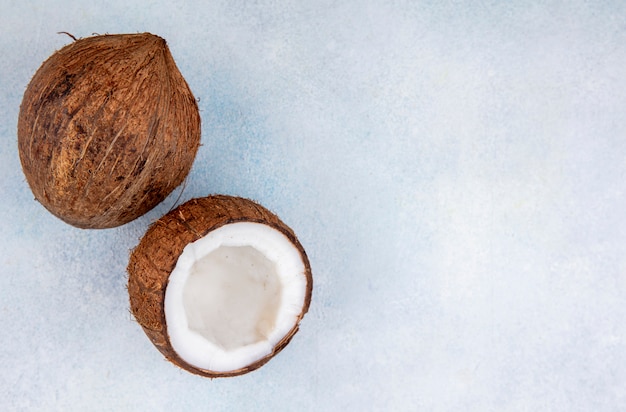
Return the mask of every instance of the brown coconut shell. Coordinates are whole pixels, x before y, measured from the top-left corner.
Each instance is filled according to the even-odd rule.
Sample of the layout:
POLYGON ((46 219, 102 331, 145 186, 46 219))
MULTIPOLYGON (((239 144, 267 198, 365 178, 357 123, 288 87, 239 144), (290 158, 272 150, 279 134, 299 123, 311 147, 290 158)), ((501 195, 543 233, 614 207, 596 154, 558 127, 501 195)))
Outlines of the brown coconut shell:
POLYGON ((144 214, 166 198, 184 179, 190 170, 200 143, 200 117, 196 100, 176 65, 164 39, 148 33, 137 34, 102 35, 80 39, 60 49, 42 64, 26 89, 20 109, 18 124, 18 147, 24 174, 37 200, 52 213, 69 224, 82 228, 108 228, 122 225, 144 214))
POLYGON ((131 311, 136 319, 152 342, 167 359, 176 365, 192 373, 211 378, 241 375, 261 367, 284 348, 298 330, 299 322, 308 310, 311 298, 313 285, 310 264, 304 249, 291 229, 274 214, 260 205, 250 200, 237 197, 216 195, 190 200, 164 216, 152 225, 131 254, 128 269, 129 276, 128 287, 131 311), (283 233, 300 252, 305 268, 307 287, 304 304, 298 320, 291 330, 276 346, 271 354, 241 369, 225 373, 197 368, 184 361, 171 346, 167 330, 164 307, 164 299, 169 277, 186 245, 204 237, 210 232, 228 224, 238 222, 255 222, 267 225, 283 233))

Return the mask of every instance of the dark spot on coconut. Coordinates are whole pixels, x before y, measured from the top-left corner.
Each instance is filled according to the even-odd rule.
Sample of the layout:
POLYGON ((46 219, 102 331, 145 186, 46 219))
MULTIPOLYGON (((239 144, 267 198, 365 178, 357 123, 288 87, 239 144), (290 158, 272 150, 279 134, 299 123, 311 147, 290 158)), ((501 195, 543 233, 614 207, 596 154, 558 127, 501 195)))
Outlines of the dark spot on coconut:
POLYGON ((75 74, 70 74, 65 72, 62 76, 60 81, 54 88, 48 96, 48 100, 55 100, 67 96, 72 90, 74 84, 73 81, 75 74))
POLYGON ((86 134, 86 130, 85 129, 81 123, 78 122, 74 124, 76 128, 78 133, 83 135, 86 134))
POLYGON ((142 172, 146 162, 146 159, 141 159, 138 163, 133 172, 133 176, 137 176, 142 172))

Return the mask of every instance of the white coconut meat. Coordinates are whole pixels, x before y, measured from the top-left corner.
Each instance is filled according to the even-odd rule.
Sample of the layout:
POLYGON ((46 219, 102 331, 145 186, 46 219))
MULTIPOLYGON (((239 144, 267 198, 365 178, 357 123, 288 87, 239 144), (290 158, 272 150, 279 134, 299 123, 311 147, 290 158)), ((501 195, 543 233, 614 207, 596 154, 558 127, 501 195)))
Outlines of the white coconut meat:
POLYGON ((273 349, 292 329, 298 322, 304 305, 307 286, 304 262, 299 250, 283 233, 265 224, 250 222, 239 222, 225 225, 209 233, 204 237, 186 246, 169 278, 164 301, 165 318, 171 346, 184 361, 195 367, 217 372, 230 372, 246 367, 272 353, 273 349))

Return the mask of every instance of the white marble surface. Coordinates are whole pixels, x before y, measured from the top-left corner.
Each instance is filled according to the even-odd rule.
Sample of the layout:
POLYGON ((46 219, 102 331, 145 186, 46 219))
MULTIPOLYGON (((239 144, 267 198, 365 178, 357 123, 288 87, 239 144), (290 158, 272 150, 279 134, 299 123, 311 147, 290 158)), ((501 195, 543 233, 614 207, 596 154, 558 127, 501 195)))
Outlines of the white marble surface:
POLYGON ((93 2, 0 0, 0 393, 0 410, 85 411, 193 410, 232 411, 626 411, 626 3, 616 1, 522 2, 394 1, 121 1, 93 2), (72 40, 59 30, 83 37, 94 33, 151 32, 166 38, 177 62, 201 104, 203 143, 181 200, 218 192, 254 198, 277 213, 297 232, 311 259, 315 282, 312 306, 293 342, 265 367, 242 377, 210 381, 181 371, 164 360, 129 314, 125 270, 129 253, 149 224, 172 208, 179 191, 145 216, 120 228, 100 231, 79 230, 60 222, 35 202, 21 171, 16 145, 16 122, 23 90, 43 59, 72 40))

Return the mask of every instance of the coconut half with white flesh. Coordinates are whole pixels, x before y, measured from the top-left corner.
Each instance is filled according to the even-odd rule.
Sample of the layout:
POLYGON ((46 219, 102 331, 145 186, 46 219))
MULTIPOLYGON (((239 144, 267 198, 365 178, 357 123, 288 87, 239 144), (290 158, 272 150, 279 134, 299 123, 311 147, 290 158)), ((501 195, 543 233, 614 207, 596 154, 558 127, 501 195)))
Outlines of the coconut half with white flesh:
POLYGON ((169 361, 193 373, 209 377, 223 377, 244 374, 260 367, 285 347, 297 331, 301 320, 309 307, 312 291, 312 275, 307 255, 292 230, 270 211, 250 200, 228 196, 211 196, 191 200, 167 214, 151 226, 131 255, 128 268, 129 278, 128 288, 132 313, 153 343, 169 361))

